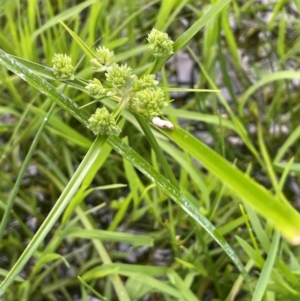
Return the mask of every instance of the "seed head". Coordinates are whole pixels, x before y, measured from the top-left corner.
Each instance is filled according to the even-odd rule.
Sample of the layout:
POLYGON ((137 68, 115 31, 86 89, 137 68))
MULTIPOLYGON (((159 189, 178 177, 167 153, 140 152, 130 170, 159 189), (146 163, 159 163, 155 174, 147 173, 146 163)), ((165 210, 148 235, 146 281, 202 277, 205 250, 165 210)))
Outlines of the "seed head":
POLYGON ((91 116, 88 121, 89 121, 89 125, 88 128, 96 135, 118 135, 121 131, 121 130, 117 125, 115 120, 104 106, 101 108, 97 108, 95 113, 91 115, 91 116))
POLYGON ((65 54, 61 54, 55 53, 52 59, 54 74, 56 78, 64 80, 73 80, 74 78, 74 67, 72 66, 72 62, 71 57, 65 54))

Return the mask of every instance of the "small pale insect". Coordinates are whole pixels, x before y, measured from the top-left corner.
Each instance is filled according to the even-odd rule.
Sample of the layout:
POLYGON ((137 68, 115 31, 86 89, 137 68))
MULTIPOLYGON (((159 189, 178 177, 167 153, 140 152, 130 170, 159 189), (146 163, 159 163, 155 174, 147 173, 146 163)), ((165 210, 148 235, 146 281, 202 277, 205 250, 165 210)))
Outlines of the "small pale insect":
POLYGON ((152 119, 152 123, 157 126, 164 129, 172 130, 174 129, 174 125, 169 121, 160 119, 159 117, 155 117, 152 119))

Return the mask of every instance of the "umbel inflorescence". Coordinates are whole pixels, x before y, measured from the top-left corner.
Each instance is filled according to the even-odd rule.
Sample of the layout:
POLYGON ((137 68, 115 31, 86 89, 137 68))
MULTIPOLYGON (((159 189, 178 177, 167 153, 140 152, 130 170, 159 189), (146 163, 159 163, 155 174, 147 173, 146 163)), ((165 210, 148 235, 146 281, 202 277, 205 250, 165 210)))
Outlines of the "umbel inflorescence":
MULTIPOLYGON (((96 72, 104 72, 105 80, 100 80, 96 77, 91 80, 85 88, 92 97, 96 98, 109 97, 121 103, 125 103, 127 108, 144 116, 158 126, 164 128, 173 129, 173 125, 169 121, 161 120, 158 116, 162 114, 161 110, 169 104, 166 100, 164 91, 160 88, 154 74, 149 74, 139 77, 133 73, 131 67, 126 64, 116 64, 114 53, 105 47, 100 46, 96 50, 95 57, 91 59, 92 69, 96 72)), ((115 120, 105 107, 101 108, 97 108, 96 112, 89 118, 89 128, 95 134, 115 135, 119 134, 121 130, 117 125, 115 120)), ((148 36, 149 50, 155 57, 162 57, 171 55, 173 52, 173 42, 166 33, 153 29, 148 36)), ((55 54, 52 61, 55 74, 57 78, 64 79, 74 79, 74 67, 71 66, 71 59, 67 55, 55 54)))

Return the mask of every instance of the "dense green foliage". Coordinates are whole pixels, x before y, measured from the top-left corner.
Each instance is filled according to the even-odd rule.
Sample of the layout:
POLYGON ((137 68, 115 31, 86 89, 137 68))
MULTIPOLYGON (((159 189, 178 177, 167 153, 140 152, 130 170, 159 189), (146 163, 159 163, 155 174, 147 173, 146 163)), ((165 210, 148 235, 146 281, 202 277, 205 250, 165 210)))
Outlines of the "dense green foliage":
MULTIPOLYGON (((0 300, 89 300, 92 295, 100 300, 142 300, 275 301, 300 299, 300 259, 299 168, 300 156, 297 142, 300 135, 299 118, 299 81, 298 62, 300 1, 241 1, 235 0, 205 1, 179 0, 147 1, 141 0, 33 1, 0 1, 0 143, 0 218, 0 300), (127 64, 125 69, 140 77, 144 74, 156 74, 159 81, 159 100, 164 90, 168 107, 158 106, 175 126, 173 131, 156 127, 145 117, 145 104, 136 109, 136 98, 128 98, 129 110, 111 94, 93 99, 86 87, 104 80, 104 76, 90 67, 98 46, 104 46, 113 51, 117 63, 127 64), (168 42, 164 56, 157 56, 157 49, 148 52, 149 34, 153 28, 169 34, 175 44, 168 42), (94 111, 106 115, 113 136, 93 135, 89 121, 94 111), (68 66, 65 78, 58 68, 64 56, 57 53, 70 55, 75 68, 68 66), (121 134, 109 116, 108 109, 117 119, 121 134)), ((95 125, 93 133, 102 133, 95 125)))

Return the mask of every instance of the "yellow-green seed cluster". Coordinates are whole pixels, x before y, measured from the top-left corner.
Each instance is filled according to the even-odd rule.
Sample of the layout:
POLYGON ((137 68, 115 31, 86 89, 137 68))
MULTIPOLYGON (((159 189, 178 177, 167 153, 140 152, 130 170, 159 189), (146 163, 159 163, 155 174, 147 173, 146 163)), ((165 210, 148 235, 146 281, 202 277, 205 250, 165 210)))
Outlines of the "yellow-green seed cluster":
POLYGON ((65 54, 54 54, 53 59, 52 57, 53 68, 54 74, 56 78, 63 80, 73 80, 74 78, 74 72, 75 68, 72 66, 72 62, 71 57, 65 54))
POLYGON ((130 81, 132 74, 132 69, 125 64, 123 65, 113 64, 111 68, 107 70, 106 74, 105 72, 106 80, 115 88, 121 89, 125 88, 130 81))
POLYGON ((95 98, 100 98, 102 96, 106 95, 107 91, 103 86, 102 84, 98 79, 94 78, 93 80, 89 80, 89 84, 85 87, 88 91, 91 96, 95 98))
POLYGON ((163 57, 172 55, 174 53, 173 48, 174 42, 169 38, 167 33, 162 32, 155 29, 152 29, 148 36, 149 48, 148 50, 152 53, 153 56, 158 57, 163 57))
POLYGON ((91 59, 92 68, 94 71, 103 72, 104 72, 109 69, 109 68, 115 61, 115 57, 114 53, 105 47, 101 47, 101 46, 96 49, 96 51, 95 58, 91 59))
POLYGON ((163 91, 159 88, 153 89, 155 88, 146 88, 142 90, 137 92, 136 92, 133 98, 131 98, 128 105, 131 110, 137 112, 142 115, 149 119, 153 119, 152 118, 161 114, 161 110, 168 105, 168 104, 165 99, 165 95, 163 91))
POLYGON ((91 115, 91 116, 88 121, 89 121, 89 129, 96 135, 118 135, 121 131, 121 130, 117 125, 115 120, 104 106, 101 108, 97 108, 95 113, 91 115))

